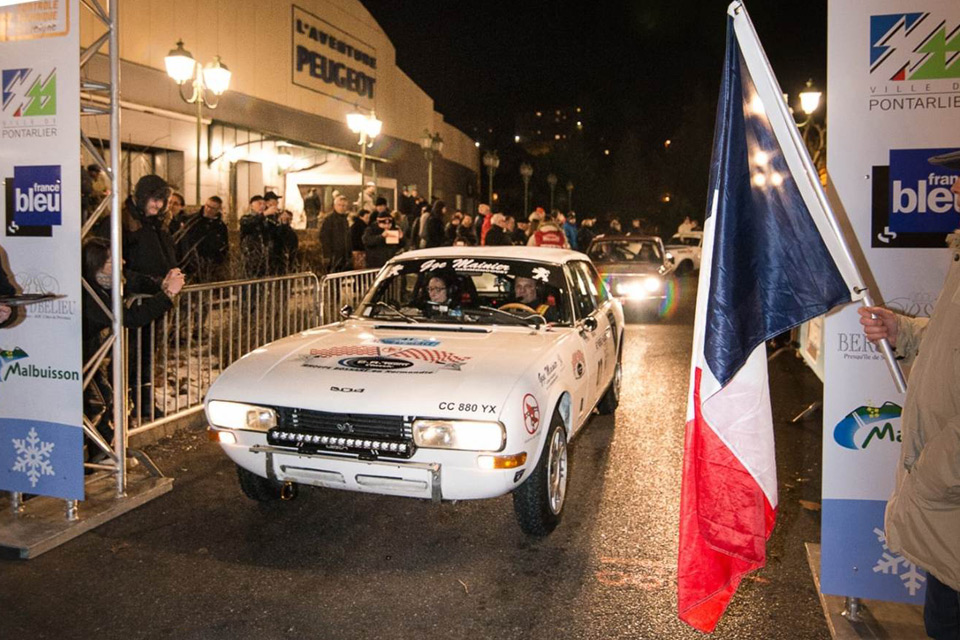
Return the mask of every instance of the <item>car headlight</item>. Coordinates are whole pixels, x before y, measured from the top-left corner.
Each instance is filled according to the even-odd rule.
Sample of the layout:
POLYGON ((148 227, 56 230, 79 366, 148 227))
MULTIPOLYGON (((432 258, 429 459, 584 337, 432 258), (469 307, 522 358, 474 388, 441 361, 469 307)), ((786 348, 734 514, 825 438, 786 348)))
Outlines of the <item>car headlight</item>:
POLYGON ((643 286, 646 291, 650 293, 656 293, 661 289, 662 283, 661 279, 655 276, 648 276, 643 282, 643 286))
POLYGON ((460 420, 440 420, 420 419, 413 422, 413 434, 416 445, 425 448, 449 449, 479 451, 500 451, 505 447, 506 435, 504 426, 499 422, 460 420))
POLYGON ((273 409, 235 402, 217 401, 210 401, 207 406, 208 419, 213 426, 223 428, 265 431, 276 426, 276 413, 273 409))

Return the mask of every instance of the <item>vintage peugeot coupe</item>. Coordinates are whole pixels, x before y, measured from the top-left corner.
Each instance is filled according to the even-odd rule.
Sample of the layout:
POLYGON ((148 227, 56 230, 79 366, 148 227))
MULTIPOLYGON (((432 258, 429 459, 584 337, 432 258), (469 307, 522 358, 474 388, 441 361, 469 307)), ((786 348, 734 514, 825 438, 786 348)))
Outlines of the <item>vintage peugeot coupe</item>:
POLYGON ((205 407, 212 435, 237 465, 241 489, 255 501, 292 497, 300 484, 441 501, 489 498, 513 492, 516 516, 524 532, 546 536, 559 522, 565 502, 568 470, 567 442, 587 423, 594 409, 611 414, 619 403, 624 317, 620 303, 609 294, 586 255, 561 249, 514 247, 460 247, 412 251, 389 261, 356 309, 344 308, 340 321, 296 334, 253 351, 227 369, 210 388, 205 407))

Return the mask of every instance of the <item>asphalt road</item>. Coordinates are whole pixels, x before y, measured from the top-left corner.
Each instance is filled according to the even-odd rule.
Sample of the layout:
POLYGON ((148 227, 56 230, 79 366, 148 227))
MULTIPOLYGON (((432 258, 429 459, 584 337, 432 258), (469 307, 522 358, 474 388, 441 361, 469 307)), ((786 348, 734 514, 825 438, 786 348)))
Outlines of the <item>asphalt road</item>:
MULTIPOLYGON (((572 446, 568 501, 562 525, 544 541, 526 538, 515 524, 511 496, 486 501, 445 504, 307 488, 292 502, 259 505, 241 496, 232 463, 200 432, 184 432, 151 448, 156 461, 176 482, 173 492, 32 561, 0 560, 0 638, 5 640, 51 638, 175 638, 179 639, 310 638, 684 638, 704 637, 677 621, 675 576, 682 444, 692 328, 693 283, 686 283, 676 315, 658 322, 639 322, 628 327, 623 400, 615 416, 597 416, 572 446)), ((819 540, 820 430, 818 419, 796 426, 787 421, 821 393, 818 380, 790 354, 778 357, 770 367, 780 482, 780 510, 766 568, 744 582, 714 636, 718 638, 792 639, 830 638, 805 558, 803 542, 819 540)))

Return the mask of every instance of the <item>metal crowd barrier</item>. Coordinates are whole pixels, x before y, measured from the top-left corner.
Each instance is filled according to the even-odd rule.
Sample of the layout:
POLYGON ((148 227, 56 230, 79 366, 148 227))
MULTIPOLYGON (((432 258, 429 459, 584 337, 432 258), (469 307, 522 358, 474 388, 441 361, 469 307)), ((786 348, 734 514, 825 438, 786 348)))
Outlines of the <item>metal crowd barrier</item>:
POLYGON ((373 284, 380 269, 368 269, 330 274, 324 277, 321 289, 321 324, 333 322, 339 319, 340 309, 345 305, 356 307, 373 284))
POLYGON ((126 355, 128 389, 134 408, 127 435, 144 432, 201 410, 205 393, 221 371, 248 352, 270 342, 321 324, 318 277, 311 272, 284 276, 219 282, 184 287, 172 309, 149 326, 127 330, 126 355))

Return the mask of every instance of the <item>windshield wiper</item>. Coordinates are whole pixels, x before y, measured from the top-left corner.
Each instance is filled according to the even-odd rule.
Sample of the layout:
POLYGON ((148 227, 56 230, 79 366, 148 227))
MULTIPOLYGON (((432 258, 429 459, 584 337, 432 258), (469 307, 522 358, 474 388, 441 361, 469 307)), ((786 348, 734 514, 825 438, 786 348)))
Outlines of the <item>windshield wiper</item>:
POLYGON ((413 317, 404 313, 395 307, 384 301, 378 300, 375 304, 375 306, 380 307, 384 307, 388 309, 401 317, 408 322, 416 324, 420 322, 413 317))
POLYGON ((496 313, 502 316, 509 318, 516 323, 527 325, 530 324, 546 324, 547 322, 544 316, 536 313, 525 316, 518 316, 498 308, 488 306, 480 305, 477 309, 496 313), (532 320, 535 320, 539 322, 529 322, 532 320))

